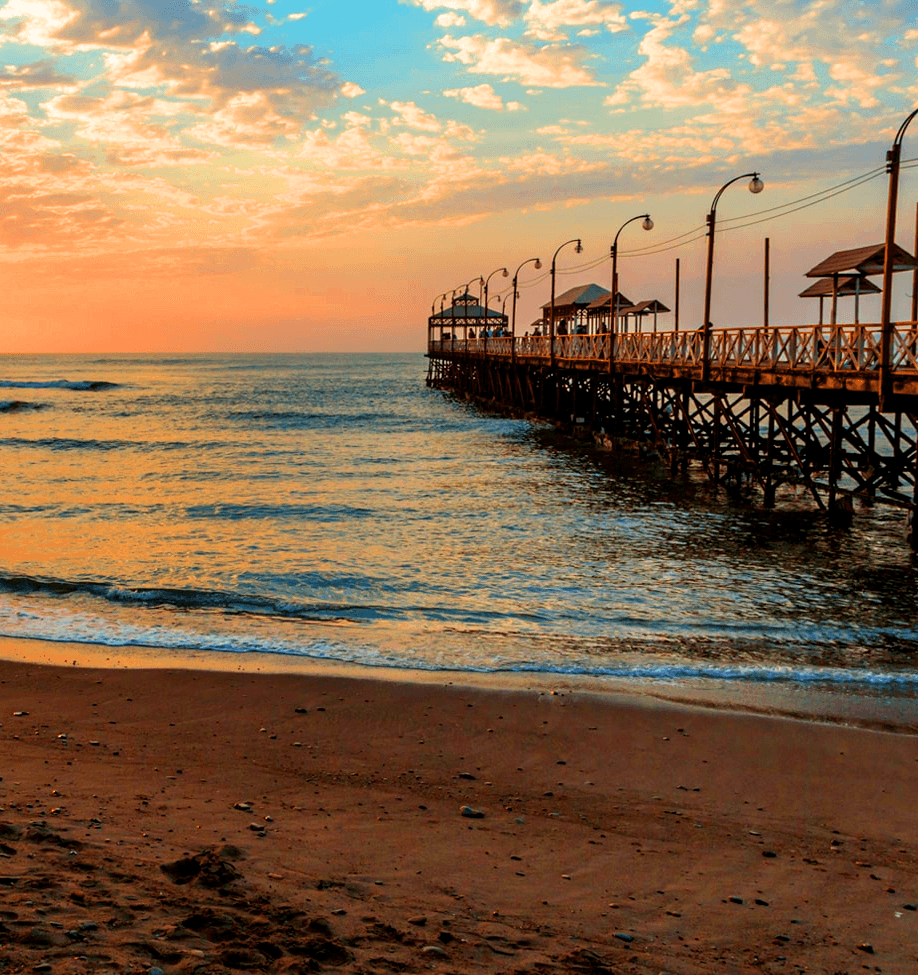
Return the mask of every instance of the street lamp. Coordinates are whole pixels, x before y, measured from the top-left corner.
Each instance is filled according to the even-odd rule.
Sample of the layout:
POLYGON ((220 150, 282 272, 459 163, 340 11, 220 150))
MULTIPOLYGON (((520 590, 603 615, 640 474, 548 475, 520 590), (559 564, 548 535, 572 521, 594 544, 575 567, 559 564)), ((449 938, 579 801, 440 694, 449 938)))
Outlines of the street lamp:
POLYGON ((909 124, 918 114, 918 107, 900 125, 892 146, 886 156, 889 181, 882 291, 880 373, 880 387, 881 409, 883 400, 889 391, 889 376, 892 330, 891 320, 892 278, 894 266, 893 252, 895 245, 895 236, 901 148, 902 139, 909 124))
POLYGON ((512 356, 515 357, 515 340, 516 334, 515 330, 516 312, 516 307, 518 295, 517 285, 519 273, 526 264, 533 263, 538 271, 542 266, 539 258, 532 258, 521 263, 514 274, 512 281, 512 291, 513 297, 511 322, 512 352, 512 356))
POLYGON ((611 246, 612 268, 612 289, 610 309, 610 332, 617 332, 618 306, 617 244, 619 235, 628 224, 637 220, 643 220, 642 226, 645 231, 653 230, 654 224, 649 214, 643 214, 631 218, 620 227, 611 246))
POLYGON ((485 280, 484 278, 484 304, 485 318, 487 321, 488 313, 488 289, 490 278, 495 274, 502 272, 503 277, 508 277, 508 271, 506 267, 499 268, 489 274, 485 280))
POLYGON ((438 300, 440 303, 440 310, 442 314, 443 308, 443 303, 446 296, 451 292, 447 291, 438 296, 432 303, 432 315, 436 314, 436 307, 438 300))
POLYGON ((576 244, 575 253, 581 253, 583 249, 581 239, 572 239, 564 243, 558 247, 554 254, 551 265, 551 290, 550 313, 549 325, 550 347, 550 354, 551 364, 554 365, 554 315, 555 293, 556 261, 559 251, 572 242, 576 244))
POLYGON ((710 211, 706 217, 708 241, 704 305, 703 330, 704 339, 703 350, 702 379, 708 381, 710 373, 710 366, 709 359, 711 331, 710 312, 715 228, 716 218, 716 208, 722 194, 729 186, 738 181, 747 178, 751 178, 748 186, 749 191, 754 194, 760 193, 765 186, 758 172, 752 172, 735 177, 722 186, 714 198, 710 211))

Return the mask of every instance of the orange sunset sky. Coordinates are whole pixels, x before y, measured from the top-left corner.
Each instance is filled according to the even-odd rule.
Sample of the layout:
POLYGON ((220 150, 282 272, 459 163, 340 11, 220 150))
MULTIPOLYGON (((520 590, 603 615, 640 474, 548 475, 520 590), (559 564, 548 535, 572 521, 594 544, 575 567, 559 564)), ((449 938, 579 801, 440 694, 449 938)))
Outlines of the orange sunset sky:
MULTIPOLYGON (((8 0, 0 5, 2 158, 0 244, 3 303, 0 348, 3 352, 412 351, 425 347, 425 319, 438 295, 499 268, 540 256, 546 267, 559 243, 581 237, 585 252, 560 255, 558 290, 592 281, 610 287, 609 245, 620 225, 639 212, 653 214, 653 232, 631 224, 620 240, 621 288, 634 300, 656 297, 672 305, 675 259, 682 265, 682 326, 700 325, 705 213, 720 185, 740 173, 761 170, 766 192, 752 197, 739 182, 720 200, 713 315, 717 326, 761 321, 763 238, 772 241, 772 325, 814 322, 817 305, 798 298, 806 270, 835 250, 883 241, 886 192, 883 157, 899 124, 918 102, 918 20, 913 0, 770 0, 654 0, 644 3, 597 0, 256 0, 252 3, 130 0, 8 0)), ((907 163, 901 186, 898 243, 913 251, 918 181, 907 163)), ((519 322, 529 324, 550 294, 546 273, 529 268, 521 278, 519 322)), ((912 281, 897 279, 895 314, 906 315, 912 281)), ((904 140, 903 159, 918 158, 918 122, 904 140)), ((863 301, 862 320, 879 317, 879 302, 863 301)), ((495 275, 490 292, 500 302, 508 283, 495 275)))

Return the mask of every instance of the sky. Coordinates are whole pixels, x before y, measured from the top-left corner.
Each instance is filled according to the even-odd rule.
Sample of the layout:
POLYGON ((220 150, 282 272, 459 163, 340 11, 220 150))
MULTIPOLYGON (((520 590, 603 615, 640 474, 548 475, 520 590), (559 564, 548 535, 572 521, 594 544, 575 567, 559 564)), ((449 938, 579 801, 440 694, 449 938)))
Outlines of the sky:
MULTIPOLYGON (((0 352, 185 352, 420 351, 426 343, 426 319, 442 295, 491 274, 489 293, 502 308, 509 284, 499 272, 539 256, 519 272, 518 329, 522 331, 550 298, 549 267, 556 252, 556 291, 591 282, 611 286, 610 244, 626 220, 649 211, 654 230, 633 222, 619 233, 620 289, 634 301, 656 297, 672 308, 678 260, 682 328, 701 324, 706 214, 719 187, 736 176, 760 170, 766 190, 752 197, 741 179, 719 199, 712 318, 716 326, 761 323, 764 297, 764 241, 769 238, 771 325, 813 323, 818 305, 796 296, 809 283, 802 274, 833 251, 883 241, 886 204, 885 154, 901 121, 918 105, 918 11, 913 0, 626 0, 157 0, 6 0, 0 3, 0 294, 0 352), (582 239, 581 255, 567 240, 582 239)), ((900 190, 898 242, 914 251, 918 174, 905 167, 900 190)), ((905 316, 911 292, 910 275, 898 276, 894 311, 905 316)), ((918 158, 918 122, 904 136, 903 159, 918 158)), ((862 321, 879 318, 879 299, 863 299, 862 321)))

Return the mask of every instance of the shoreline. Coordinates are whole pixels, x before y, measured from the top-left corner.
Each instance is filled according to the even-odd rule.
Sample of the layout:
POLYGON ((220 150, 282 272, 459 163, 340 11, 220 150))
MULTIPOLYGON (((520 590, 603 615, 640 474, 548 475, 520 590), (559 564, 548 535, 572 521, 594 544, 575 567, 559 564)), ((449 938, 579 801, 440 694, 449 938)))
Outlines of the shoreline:
POLYGON ((112 646, 16 637, 0 637, 0 661, 67 667, 127 670, 178 670, 197 672, 321 676, 424 685, 450 685, 488 690, 552 690, 594 694, 604 699, 657 700, 689 707, 856 727, 918 736, 918 696, 884 693, 885 688, 866 688, 811 681, 748 681, 711 678, 683 679, 628 678, 533 671, 505 671, 429 670, 367 665, 281 653, 180 650, 142 646, 112 646))
POLYGON ((605 695, 574 689, 473 687, 446 682, 403 682, 344 675, 73 667, 0 662, 0 839, 4 896, 0 943, 15 972, 50 962, 60 971, 161 969, 169 975, 239 968, 282 975, 325 967, 356 973, 429 970, 552 975, 573 972, 691 975, 719 972, 854 971, 863 965, 905 975, 918 963, 918 836, 913 807, 918 796, 918 751, 911 736, 676 704, 647 696, 605 695))

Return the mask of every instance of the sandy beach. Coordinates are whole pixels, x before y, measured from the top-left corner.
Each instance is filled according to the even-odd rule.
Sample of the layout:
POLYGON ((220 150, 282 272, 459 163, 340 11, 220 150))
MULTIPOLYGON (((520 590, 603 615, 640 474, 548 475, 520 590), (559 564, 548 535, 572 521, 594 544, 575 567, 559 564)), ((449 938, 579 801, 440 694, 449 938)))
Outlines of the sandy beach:
POLYGON ((913 735, 679 705, 646 698, 521 686, 509 689, 315 675, 59 667, 0 662, 0 972, 386 972, 600 973, 911 972, 918 970, 918 739, 913 735))

